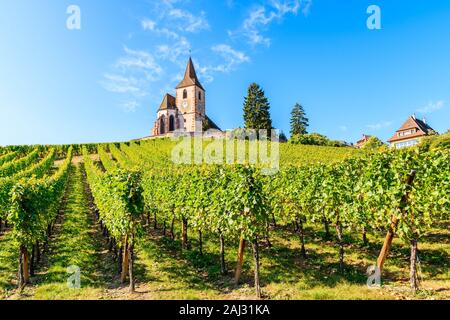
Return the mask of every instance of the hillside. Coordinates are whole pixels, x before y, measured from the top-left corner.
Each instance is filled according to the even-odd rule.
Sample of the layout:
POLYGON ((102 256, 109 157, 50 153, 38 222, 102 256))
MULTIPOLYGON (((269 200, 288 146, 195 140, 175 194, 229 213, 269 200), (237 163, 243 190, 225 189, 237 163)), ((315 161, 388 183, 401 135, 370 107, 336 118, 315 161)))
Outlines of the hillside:
POLYGON ((413 150, 366 155, 354 149, 280 144, 280 172, 265 177, 258 166, 236 165, 174 165, 171 159, 176 142, 168 140, 151 140, 138 143, 18 147, 0 150, 0 297, 7 299, 253 299, 255 295, 265 299, 449 299, 448 256, 450 249, 448 180, 449 152, 443 149, 421 154, 413 150), (382 272, 382 288, 367 288, 367 268, 376 262, 392 219, 398 213, 398 229, 382 272), (411 240, 418 242, 418 263, 410 265, 411 240), (410 267, 416 268, 417 291, 410 290, 410 267), (412 168, 417 171, 412 186, 406 186, 406 179, 412 168), (67 279, 77 288, 77 270, 80 276, 79 288, 67 289, 67 279))

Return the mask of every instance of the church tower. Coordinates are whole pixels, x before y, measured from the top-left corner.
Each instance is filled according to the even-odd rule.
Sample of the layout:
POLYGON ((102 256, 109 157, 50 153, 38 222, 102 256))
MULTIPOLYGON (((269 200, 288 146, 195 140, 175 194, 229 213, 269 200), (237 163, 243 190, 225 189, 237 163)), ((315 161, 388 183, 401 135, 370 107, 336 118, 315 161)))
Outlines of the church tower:
POLYGON ((205 99, 205 91, 199 81, 191 58, 189 58, 184 77, 176 88, 176 104, 184 119, 184 127, 187 132, 198 132, 202 131, 202 123, 206 120, 205 99))
POLYGON ((217 131, 221 131, 219 127, 207 116, 205 108, 206 102, 205 91, 198 78, 191 58, 189 58, 184 76, 176 88, 176 93, 175 97, 170 94, 166 94, 157 112, 157 117, 151 132, 151 137, 167 137, 172 135, 176 132, 189 132, 187 133, 201 132, 205 130, 213 129, 217 131))

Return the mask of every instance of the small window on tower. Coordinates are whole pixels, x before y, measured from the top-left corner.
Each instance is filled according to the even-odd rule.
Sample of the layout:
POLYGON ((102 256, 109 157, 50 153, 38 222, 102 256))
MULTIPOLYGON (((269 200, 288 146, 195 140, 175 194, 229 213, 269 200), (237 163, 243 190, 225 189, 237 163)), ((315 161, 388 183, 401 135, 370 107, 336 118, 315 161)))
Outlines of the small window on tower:
POLYGON ((198 94, 198 99, 201 100, 202 100, 202 94, 200 90, 198 94))
POLYGON ((183 99, 187 99, 187 91, 186 88, 183 92, 183 99))

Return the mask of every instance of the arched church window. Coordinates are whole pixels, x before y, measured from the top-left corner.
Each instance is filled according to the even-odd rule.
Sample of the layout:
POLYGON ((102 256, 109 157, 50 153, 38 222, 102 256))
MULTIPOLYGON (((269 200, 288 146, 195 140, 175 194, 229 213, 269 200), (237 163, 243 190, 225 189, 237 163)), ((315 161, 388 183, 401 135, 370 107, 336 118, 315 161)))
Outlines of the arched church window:
POLYGON ((187 99, 187 91, 188 90, 184 89, 183 94, 183 99, 187 99))
POLYGON ((165 132, 165 124, 164 117, 163 115, 160 119, 159 132, 159 134, 164 134, 165 132))
POLYGON ((175 129, 175 120, 173 115, 170 115, 169 120, 169 132, 174 131, 175 129))
POLYGON ((198 94, 198 98, 201 102, 202 98, 202 94, 200 90, 198 94))

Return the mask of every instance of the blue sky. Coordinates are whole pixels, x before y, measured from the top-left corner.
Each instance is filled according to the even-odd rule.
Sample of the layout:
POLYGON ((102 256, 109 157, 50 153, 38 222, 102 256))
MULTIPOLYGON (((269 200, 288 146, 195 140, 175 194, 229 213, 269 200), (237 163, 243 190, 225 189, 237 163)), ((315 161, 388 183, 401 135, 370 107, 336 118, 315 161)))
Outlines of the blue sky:
POLYGON ((17 144, 122 141, 148 135, 155 119, 155 113, 165 91, 171 93, 183 72, 190 52, 195 62, 200 79, 207 91, 207 114, 224 129, 242 126, 242 105, 248 84, 257 81, 263 88, 270 101, 274 126, 288 133, 290 110, 297 101, 303 104, 310 119, 310 131, 323 133, 332 138, 354 142, 363 133, 376 135, 386 141, 413 111, 420 117, 426 116, 429 124, 442 133, 450 128, 450 2, 445 0, 422 1, 390 0, 310 0, 241 0, 138 0, 132 1, 110 0, 22 0, 12 1, 0 0, 0 145, 17 144), (381 8, 382 30, 369 30, 366 25, 368 6, 373 4, 381 8), (81 8, 81 30, 67 30, 67 7, 73 4, 81 8))

